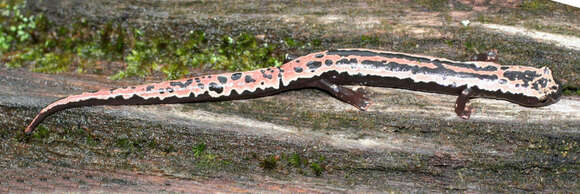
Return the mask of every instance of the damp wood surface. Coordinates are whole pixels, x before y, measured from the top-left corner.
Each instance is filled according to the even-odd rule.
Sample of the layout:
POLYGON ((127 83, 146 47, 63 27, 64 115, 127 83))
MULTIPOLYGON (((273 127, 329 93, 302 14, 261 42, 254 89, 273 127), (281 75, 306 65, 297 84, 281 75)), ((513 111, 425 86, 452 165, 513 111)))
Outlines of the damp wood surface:
MULTIPOLYGON (((374 101, 371 107, 363 112, 320 91, 311 89, 297 90, 257 99, 188 104, 137 106, 105 106, 69 109, 52 115, 30 137, 21 133, 28 123, 42 107, 59 98, 88 91, 160 81, 157 77, 111 81, 104 75, 64 73, 54 75, 33 73, 21 68, 0 68, 0 192, 86 192, 290 192, 551 192, 580 190, 580 97, 566 95, 557 104, 540 108, 527 108, 503 101, 477 98, 471 102, 474 112, 469 120, 462 120, 455 115, 453 108, 456 96, 444 95, 385 88, 350 86, 374 101)), ((381 12, 378 8, 385 5, 375 2, 355 1, 335 6, 331 11, 323 9, 331 2, 322 1, 311 4, 295 3, 278 7, 273 3, 266 4, 269 9, 257 9, 256 2, 225 4, 218 2, 177 1, 173 4, 155 1, 143 2, 113 3, 109 1, 93 1, 78 5, 78 1, 64 1, 51 5, 38 5, 48 16, 74 17, 83 4, 89 15, 102 20, 125 16, 129 21, 146 25, 150 22, 162 24, 192 19, 211 28, 211 21, 227 23, 234 31, 252 27, 257 32, 274 28, 298 30, 289 33, 307 37, 327 29, 336 43, 326 43, 333 48, 368 46, 359 44, 351 35, 394 32, 392 39, 418 39, 416 53, 459 60, 466 57, 468 53, 456 53, 452 46, 429 43, 431 39, 442 36, 453 36, 446 28, 458 27, 460 20, 475 18, 481 9, 496 10, 488 4, 473 4, 470 10, 426 10, 419 0, 410 8, 405 4, 395 4, 386 10, 400 9, 406 12, 381 12), (65 8, 73 8, 71 12, 58 12, 65 8), (134 12, 144 7, 145 12, 134 12), (245 25, 259 20, 256 25, 245 25), (142 18, 155 18, 151 22, 142 18)), ((510 42, 489 42, 500 49, 500 63, 512 63, 528 57, 533 66, 548 65, 569 84, 578 84, 578 51, 521 36, 496 32, 500 40, 512 40, 519 45, 539 45, 536 53, 519 54, 509 50, 510 42), (558 57, 541 58, 538 54, 558 57)), ((560 20, 555 16, 539 13, 537 17, 524 17, 521 22, 545 21, 550 33, 569 35, 579 31, 577 17, 567 17, 560 20)), ((501 24, 525 27, 525 23, 515 24, 500 13, 485 16, 501 24)), ((391 45, 383 47, 369 43, 375 49, 391 50, 399 47, 391 45)), ((486 30, 473 27, 477 33, 486 30)), ((299 55, 311 51, 297 51, 299 55)), ((499 4, 499 8, 512 6, 499 4)))

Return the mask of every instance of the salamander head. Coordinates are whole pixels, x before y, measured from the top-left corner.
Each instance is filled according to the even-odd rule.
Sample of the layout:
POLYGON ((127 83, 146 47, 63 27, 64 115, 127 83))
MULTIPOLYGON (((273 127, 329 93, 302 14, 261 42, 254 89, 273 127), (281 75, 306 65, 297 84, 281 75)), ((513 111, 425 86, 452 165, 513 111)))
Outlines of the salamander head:
MULTIPOLYGON (((562 88, 561 83, 557 80, 553 78, 552 72, 548 67, 544 67, 539 69, 535 72, 536 77, 529 80, 529 85, 525 86, 527 90, 531 90, 535 95, 531 97, 529 95, 523 100, 518 101, 517 103, 524 106, 535 107, 545 106, 553 104, 559 101, 562 94, 562 88)), ((528 71, 525 71, 527 74, 520 78, 524 80, 530 77, 528 71)))

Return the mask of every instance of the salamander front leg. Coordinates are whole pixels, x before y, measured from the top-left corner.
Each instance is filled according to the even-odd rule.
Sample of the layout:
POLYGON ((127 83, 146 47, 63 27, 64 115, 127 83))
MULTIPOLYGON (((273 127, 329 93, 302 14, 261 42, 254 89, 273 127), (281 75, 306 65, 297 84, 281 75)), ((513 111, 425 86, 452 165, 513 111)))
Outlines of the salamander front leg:
POLYGON ((470 115, 472 111, 472 108, 466 104, 469 102, 471 96, 473 96, 473 92, 471 88, 465 88, 458 97, 455 104, 455 111, 458 116, 464 119, 469 119, 470 115))
POLYGON ((372 103, 372 101, 364 96, 364 95, 360 93, 339 85, 337 85, 329 81, 324 79, 319 80, 314 82, 313 81, 312 86, 323 90, 328 92, 334 97, 338 99, 354 106, 360 110, 365 111, 372 103))

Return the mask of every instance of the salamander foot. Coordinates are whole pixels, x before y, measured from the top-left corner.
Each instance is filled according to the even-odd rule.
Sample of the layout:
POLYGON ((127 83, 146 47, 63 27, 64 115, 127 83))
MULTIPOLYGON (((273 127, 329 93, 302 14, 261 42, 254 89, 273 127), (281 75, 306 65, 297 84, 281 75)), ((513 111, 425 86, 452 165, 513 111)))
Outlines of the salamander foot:
POLYGON ((465 88, 467 89, 462 90, 457 99, 455 105, 455 111, 457 115, 463 119, 469 119, 472 111, 473 109, 469 106, 466 104, 468 103, 471 96, 473 96, 473 91, 469 88, 465 88))
POLYGON ((326 79, 322 79, 312 83, 313 87, 321 89, 330 93, 334 97, 342 101, 352 105, 362 111, 366 111, 372 103, 372 101, 364 96, 362 93, 354 91, 348 88, 332 83, 326 79))

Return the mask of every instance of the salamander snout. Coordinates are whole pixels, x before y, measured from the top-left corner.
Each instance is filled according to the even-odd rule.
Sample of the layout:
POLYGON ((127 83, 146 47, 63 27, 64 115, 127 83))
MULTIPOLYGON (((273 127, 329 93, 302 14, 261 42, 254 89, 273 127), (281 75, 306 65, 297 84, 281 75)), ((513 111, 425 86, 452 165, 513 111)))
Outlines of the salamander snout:
POLYGON ((544 72, 543 73, 542 77, 532 84, 533 88, 538 89, 543 94, 538 103, 537 106, 546 106, 558 102, 562 94, 563 87, 560 81, 555 79, 554 78, 550 69, 546 67, 544 67, 540 69, 544 72))
POLYGON ((539 100, 534 106, 547 106, 556 103, 560 100, 562 93, 563 88, 559 81, 555 80, 556 84, 550 87, 549 90, 544 90, 546 91, 545 96, 544 96, 541 98, 539 100))
POLYGON ((546 104, 544 105, 548 105, 553 104, 559 101, 562 95, 563 89, 562 85, 561 85, 560 81, 556 80, 555 81, 557 84, 556 88, 558 89, 552 88, 556 90, 555 91, 548 95, 546 100, 546 104))

